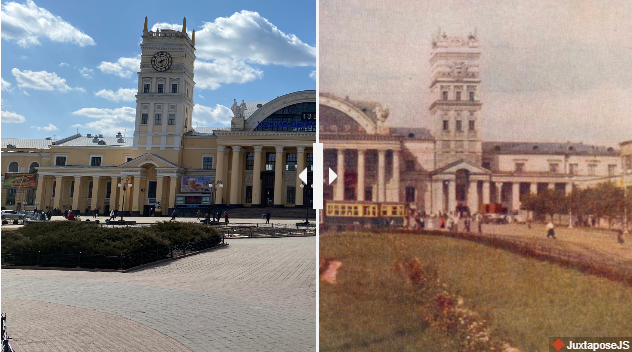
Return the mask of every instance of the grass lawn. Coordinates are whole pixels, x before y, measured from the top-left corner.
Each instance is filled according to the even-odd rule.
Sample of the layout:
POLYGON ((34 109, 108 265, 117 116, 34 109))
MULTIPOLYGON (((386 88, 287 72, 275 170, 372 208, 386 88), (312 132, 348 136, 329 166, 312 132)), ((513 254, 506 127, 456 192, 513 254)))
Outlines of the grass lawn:
POLYGON ((403 234, 359 233, 340 233, 320 238, 320 256, 335 258, 343 263, 338 274, 338 284, 320 283, 320 346, 323 351, 349 350, 354 351, 456 351, 458 342, 422 321, 410 294, 410 289, 391 269, 400 247, 436 269, 441 280, 448 285, 448 290, 464 297, 467 306, 491 318, 494 332, 522 351, 548 351, 548 336, 630 336, 632 332, 632 287, 551 264, 463 240, 403 234))

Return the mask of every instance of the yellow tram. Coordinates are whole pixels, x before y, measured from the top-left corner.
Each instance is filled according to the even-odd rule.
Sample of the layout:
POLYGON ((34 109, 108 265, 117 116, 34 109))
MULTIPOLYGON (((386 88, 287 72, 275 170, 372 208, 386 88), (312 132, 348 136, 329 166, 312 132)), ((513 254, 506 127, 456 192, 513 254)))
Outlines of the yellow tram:
POLYGON ((400 227, 404 225, 404 220, 408 213, 408 205, 403 203, 386 203, 336 201, 327 201, 325 208, 325 223, 328 225, 342 224, 349 225, 357 225, 370 227, 383 226, 391 226, 400 227))

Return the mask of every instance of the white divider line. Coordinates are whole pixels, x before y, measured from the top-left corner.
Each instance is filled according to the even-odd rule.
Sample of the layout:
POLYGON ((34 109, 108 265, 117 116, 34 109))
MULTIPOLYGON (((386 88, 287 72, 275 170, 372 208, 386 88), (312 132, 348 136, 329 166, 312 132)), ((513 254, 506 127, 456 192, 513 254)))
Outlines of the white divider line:
POLYGON ((323 143, 313 143, 314 160, 313 181, 313 195, 314 201, 313 205, 314 209, 323 209, 323 184, 324 180, 323 171, 324 160, 323 155, 323 143))

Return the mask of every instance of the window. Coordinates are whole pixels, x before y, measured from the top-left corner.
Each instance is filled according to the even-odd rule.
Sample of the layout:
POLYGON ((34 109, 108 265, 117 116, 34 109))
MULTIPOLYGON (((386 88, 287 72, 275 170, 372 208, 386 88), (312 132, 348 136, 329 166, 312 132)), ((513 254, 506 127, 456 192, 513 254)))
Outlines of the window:
POLYGON ((164 84, 158 84, 158 93, 163 93, 164 88, 164 84))
POLYGON ((93 188, 93 181, 90 181, 88 185, 87 198, 92 198, 93 188))
POLYGON ((246 161, 245 170, 253 170, 254 168, 254 158, 255 160, 254 152, 248 152, 246 155, 246 161))
POLYGON ((458 132, 462 132, 462 122, 461 120, 457 120, 456 123, 456 131, 458 132))
POLYGON ((75 181, 73 179, 71 182, 69 198, 73 198, 74 194, 75 181))
POLYGON ((365 198, 363 198, 367 201, 372 201, 373 197, 373 193, 372 190, 373 190, 372 186, 366 186, 365 189, 365 198))
POLYGON ((295 203, 295 193, 296 187, 287 187, 287 203, 295 203))
POLYGON ((202 169, 209 170, 213 169, 213 157, 203 157, 202 168, 202 169))
POLYGON ((157 182, 158 181, 149 181, 148 183, 147 198, 151 199, 155 199, 156 198, 157 182))
POLYGON ((171 87, 171 93, 177 93, 177 84, 172 84, 171 87))
POLYGON ((307 168, 309 171, 313 171, 313 153, 307 153, 306 158, 307 158, 307 162, 306 164, 307 168))
POLYGON ((34 205, 35 203, 36 194, 36 190, 30 189, 28 189, 26 194, 27 198, 27 205, 34 205))
POLYGON ((597 165, 595 164, 589 164, 588 167, 588 172, 589 176, 595 176, 596 172, 597 165))
POLYGON ((287 153, 286 160, 286 170, 293 171, 297 170, 297 153, 287 153))
POLYGON ((520 172, 524 172, 525 164, 526 163, 515 163, 515 172, 520 173, 520 172))
POLYGON ((29 167, 29 173, 37 173, 37 169, 40 166, 38 162, 32 162, 29 167))
POLYGON ((141 123, 142 125, 146 125, 148 120, 148 114, 143 113, 142 115, 141 113, 141 123))
POLYGON ((442 94, 442 100, 448 100, 448 91, 443 91, 442 94))
POLYGON ((578 173, 579 167, 578 169, 578 164, 569 164, 569 174, 574 175, 578 173))
POLYGON ((406 187, 406 201, 407 203, 411 203, 415 202, 415 188, 413 187, 406 187))
POLYGON ((56 189, 56 180, 53 180, 52 186, 52 190, 51 197, 53 198, 55 197, 56 189))
POLYGON ((189 97, 189 89, 187 86, 186 92, 186 96, 189 97))
POLYGON ((616 166, 618 166, 614 164, 610 164, 609 166, 608 164, 608 176, 615 176, 616 170, 616 166))
POLYGON ((161 125, 161 114, 155 114, 155 120, 154 124, 157 125, 161 125))
POLYGON ((134 159, 131 157, 126 157, 126 162, 128 162, 134 159))
POLYGON ((252 186, 246 186, 246 191, 245 198, 246 196, 245 202, 248 203, 252 203, 252 186))
POLYGON ((101 166, 102 158, 103 157, 94 157, 94 156, 90 158, 90 166, 101 166))
POLYGON ((16 201, 16 199, 17 189, 7 189, 5 205, 15 205, 16 201))
POLYGON ((19 164, 16 162, 14 161, 10 163, 8 167, 8 172, 18 172, 19 170, 19 164))
POLYGON ((175 114, 169 114, 168 123, 168 125, 175 125, 175 114))
POLYGON ((457 91, 456 94, 456 100, 458 101, 462 100, 461 99, 462 92, 461 91, 457 91))
POLYGON ((275 167, 276 157, 276 153, 266 153, 266 166, 265 170, 268 171, 274 171, 275 167))
POLYGON ((470 120, 469 123, 469 130, 470 132, 474 132, 475 130, 475 122, 474 120, 470 120))
POLYGON ((557 163, 550 163, 549 166, 549 172, 554 173, 558 173, 559 171, 559 164, 557 163))
POLYGON ((475 101, 475 93, 474 91, 470 91, 469 94, 469 100, 471 101, 475 101))
POLYGON ((485 161, 482 163, 482 167, 486 169, 491 170, 491 162, 487 161, 485 161))
POLYGON ((144 84, 144 88, 143 92, 146 93, 150 93, 150 84, 144 84))
POLYGON ((415 160, 411 160, 406 160, 406 171, 415 171, 415 160))
POLYGON ((106 193, 105 198, 107 199, 111 198, 111 186, 112 184, 109 180, 106 184, 106 193))
POLYGON ((65 166, 66 164, 66 156, 56 156, 55 161, 55 166, 65 166))
POLYGON ((443 120, 443 131, 449 131, 449 121, 447 120, 443 120))

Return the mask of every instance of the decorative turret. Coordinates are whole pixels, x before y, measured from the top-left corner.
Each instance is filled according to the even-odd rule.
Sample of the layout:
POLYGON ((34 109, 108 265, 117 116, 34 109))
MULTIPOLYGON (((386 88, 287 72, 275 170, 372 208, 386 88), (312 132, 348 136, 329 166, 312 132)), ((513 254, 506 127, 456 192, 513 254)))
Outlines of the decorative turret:
POLYGON ((182 33, 186 33, 186 17, 184 17, 183 20, 182 33))
POLYGON ((148 25, 147 27, 148 20, 146 15, 144 22, 144 27, 143 31, 144 33, 148 32, 148 25))

